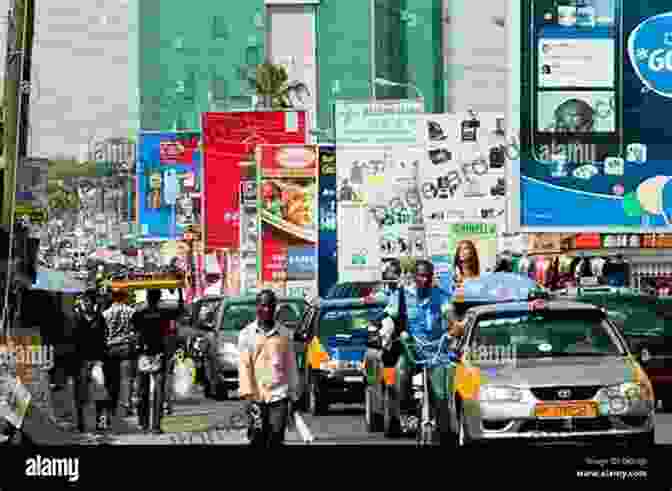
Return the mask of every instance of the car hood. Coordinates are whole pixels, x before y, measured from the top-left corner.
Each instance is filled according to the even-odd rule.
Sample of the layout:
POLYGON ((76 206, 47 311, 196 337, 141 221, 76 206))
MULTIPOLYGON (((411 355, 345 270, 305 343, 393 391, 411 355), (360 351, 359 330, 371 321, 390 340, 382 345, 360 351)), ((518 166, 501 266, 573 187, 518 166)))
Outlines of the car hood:
POLYGON ((557 386, 596 385, 614 385, 631 381, 635 378, 632 362, 624 357, 610 356, 608 357, 570 357, 539 359, 517 359, 514 365, 509 365, 481 363, 481 384, 494 385, 510 385, 524 388, 533 387, 557 386))

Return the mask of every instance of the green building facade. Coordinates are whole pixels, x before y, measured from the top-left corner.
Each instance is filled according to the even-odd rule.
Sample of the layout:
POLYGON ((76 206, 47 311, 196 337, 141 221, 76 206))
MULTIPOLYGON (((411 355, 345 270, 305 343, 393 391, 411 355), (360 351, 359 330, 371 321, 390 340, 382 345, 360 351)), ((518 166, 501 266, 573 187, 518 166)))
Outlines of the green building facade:
MULTIPOLYGON (((371 4, 375 2, 375 76, 397 83, 412 83, 424 97, 426 112, 445 112, 444 82, 442 0, 306 0, 247 0, 235 2, 213 2, 209 0, 195 0, 186 3, 175 0, 136 0, 133 6, 138 31, 133 34, 137 61, 132 73, 132 84, 136 85, 139 129, 153 131, 200 129, 200 113, 210 111, 252 110, 255 102, 254 89, 243 75, 275 51, 268 41, 282 39, 283 35, 271 34, 274 12, 291 13, 292 9, 314 12, 314 63, 310 63, 315 94, 310 103, 317 120, 311 123, 312 128, 331 129, 333 105, 336 98, 359 99, 372 97, 371 38, 371 4)), ((379 99, 415 98, 417 94, 414 88, 377 86, 374 95, 379 99)), ((300 46, 295 46, 298 57, 305 57, 300 46)))

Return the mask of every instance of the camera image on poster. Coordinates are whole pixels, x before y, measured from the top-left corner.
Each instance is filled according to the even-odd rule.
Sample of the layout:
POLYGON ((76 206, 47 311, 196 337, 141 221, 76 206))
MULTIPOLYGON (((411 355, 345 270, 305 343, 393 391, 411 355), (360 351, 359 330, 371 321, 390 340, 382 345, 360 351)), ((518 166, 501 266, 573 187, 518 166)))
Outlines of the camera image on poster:
POLYGON ((612 133, 616 131, 616 117, 614 93, 610 91, 593 91, 589 92, 575 91, 571 92, 565 91, 559 92, 554 91, 538 93, 538 131, 544 133, 579 134, 602 133, 612 133))

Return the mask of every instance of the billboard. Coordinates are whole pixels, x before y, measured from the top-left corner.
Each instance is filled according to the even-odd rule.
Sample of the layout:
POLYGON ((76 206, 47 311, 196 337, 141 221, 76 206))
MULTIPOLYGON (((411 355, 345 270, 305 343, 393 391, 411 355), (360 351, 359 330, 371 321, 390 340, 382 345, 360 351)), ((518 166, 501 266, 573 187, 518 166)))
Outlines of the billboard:
POLYGON ((452 224, 443 231, 430 232, 427 237, 429 253, 440 275, 442 271, 452 270, 458 245, 461 241, 469 241, 473 243, 476 249, 480 265, 481 273, 493 270, 496 264, 497 252, 497 224, 483 222, 466 222, 468 223, 452 224))
POLYGON ((331 287, 338 282, 337 226, 337 222, 336 161, 336 147, 323 145, 319 147, 318 161, 319 167, 319 196, 318 203, 319 209, 318 216, 319 220, 318 235, 318 268, 319 296, 325 296, 331 287))
POLYGON ((510 134, 520 139, 520 156, 514 163, 514 188, 520 198, 513 203, 511 218, 513 226, 523 231, 567 231, 656 232, 669 231, 672 226, 672 174, 669 169, 672 132, 668 115, 672 106, 672 84, 669 77, 672 18, 669 2, 658 0, 650 2, 626 2, 622 0, 595 0, 585 16, 573 18, 554 15, 553 2, 542 0, 520 0, 511 2, 507 25, 510 25, 508 53, 512 70, 509 85, 510 134))
POLYGON ((263 111, 254 112, 204 113, 202 119, 204 142, 204 220, 208 247, 225 248, 236 250, 240 247, 240 205, 241 180, 256 180, 256 163, 255 150, 259 144, 302 144, 306 142, 306 113, 302 111, 263 111))
POLYGON ((507 203, 506 159, 502 148, 506 141, 503 115, 494 113, 466 113, 426 115, 429 132, 428 154, 420 160, 418 183, 422 200, 423 219, 428 230, 445 230, 452 223, 470 221, 484 222, 497 224, 500 231, 505 231, 507 203))
POLYGON ((315 294, 317 289, 317 254, 318 226, 317 207, 318 147, 314 145, 259 145, 258 150, 258 198, 257 211, 259 232, 258 257, 258 279, 262 286, 271 286, 286 291, 289 286, 288 281, 312 281, 314 286, 307 294, 315 294))
POLYGON ((136 169, 137 179, 137 191, 138 219, 144 239, 171 240, 181 237, 187 227, 201 223, 201 186, 202 166, 200 146, 200 132, 141 132, 139 136, 138 153, 136 169))
POLYGON ((334 110, 336 141, 337 145, 348 144, 414 145, 423 145, 426 141, 427 129, 422 116, 424 112, 424 105, 423 101, 407 100, 352 101, 346 100, 336 100, 334 110))

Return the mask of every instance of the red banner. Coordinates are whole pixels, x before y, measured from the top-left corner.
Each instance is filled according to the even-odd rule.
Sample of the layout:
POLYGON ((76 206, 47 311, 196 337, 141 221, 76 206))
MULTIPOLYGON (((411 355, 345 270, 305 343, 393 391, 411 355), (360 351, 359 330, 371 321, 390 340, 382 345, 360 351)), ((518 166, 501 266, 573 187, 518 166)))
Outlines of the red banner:
POLYGON ((601 239, 601 235, 598 233, 581 233, 576 235, 575 240, 575 249, 598 249, 602 247, 601 239))
POLYGON ((240 246, 240 201, 239 197, 241 173, 246 171, 239 163, 244 162, 246 169, 254 165, 254 152, 258 144, 306 144, 306 116, 305 112, 259 112, 203 113, 205 219, 208 247, 225 248, 237 250, 240 246))

